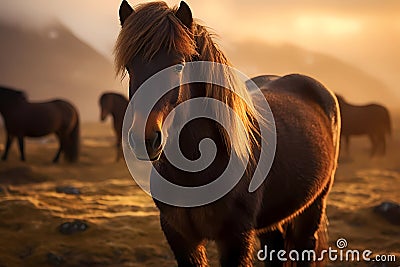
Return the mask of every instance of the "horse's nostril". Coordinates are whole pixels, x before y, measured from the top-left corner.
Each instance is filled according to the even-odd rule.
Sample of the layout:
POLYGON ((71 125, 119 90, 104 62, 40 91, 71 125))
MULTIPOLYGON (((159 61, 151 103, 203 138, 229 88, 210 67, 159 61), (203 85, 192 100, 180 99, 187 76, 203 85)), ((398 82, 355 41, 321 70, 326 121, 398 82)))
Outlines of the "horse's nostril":
POLYGON ((162 138, 161 132, 160 131, 156 131, 156 135, 154 139, 153 138, 152 147, 154 151, 155 151, 160 149, 162 138))

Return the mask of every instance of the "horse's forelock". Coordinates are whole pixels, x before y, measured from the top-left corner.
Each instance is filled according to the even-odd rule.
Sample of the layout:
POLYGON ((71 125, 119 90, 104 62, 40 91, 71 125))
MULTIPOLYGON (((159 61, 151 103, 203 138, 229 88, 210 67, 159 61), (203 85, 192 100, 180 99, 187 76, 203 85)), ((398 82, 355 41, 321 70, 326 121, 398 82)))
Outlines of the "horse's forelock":
POLYGON ((119 34, 114 50, 115 58, 115 62, 117 73, 124 73, 124 69, 132 59, 140 53, 146 61, 150 61, 155 54, 163 48, 167 48, 170 51, 176 51, 186 58, 196 54, 196 46, 189 29, 184 26, 175 15, 177 8, 170 8, 163 2, 152 2, 139 5, 135 8, 135 13, 127 19, 119 34))

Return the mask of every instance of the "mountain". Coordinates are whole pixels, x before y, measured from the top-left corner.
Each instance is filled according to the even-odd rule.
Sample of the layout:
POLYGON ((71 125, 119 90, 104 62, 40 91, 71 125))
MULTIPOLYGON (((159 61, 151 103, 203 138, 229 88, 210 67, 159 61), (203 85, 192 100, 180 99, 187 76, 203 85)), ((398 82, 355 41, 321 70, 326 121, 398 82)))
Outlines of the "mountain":
POLYGON ((4 22, 0 22, 0 84, 14 87, 23 90, 27 93, 30 100, 39 101, 54 98, 63 98, 69 100, 77 106, 80 112, 82 120, 98 120, 98 98, 102 91, 113 89, 122 92, 120 82, 116 79, 111 61, 106 58, 78 38, 64 26, 56 21, 40 29, 36 29, 8 24, 4 22))
POLYGON ((288 44, 276 45, 261 41, 251 41, 232 43, 226 48, 227 53, 233 64, 239 68, 244 73, 251 75, 251 77, 263 74, 270 74, 283 75, 291 73, 299 73, 308 75, 318 80, 333 91, 341 94, 351 102, 360 104, 370 102, 378 102, 394 108, 398 108, 399 99, 388 87, 385 83, 375 77, 348 63, 331 56, 302 49, 296 46, 288 44))

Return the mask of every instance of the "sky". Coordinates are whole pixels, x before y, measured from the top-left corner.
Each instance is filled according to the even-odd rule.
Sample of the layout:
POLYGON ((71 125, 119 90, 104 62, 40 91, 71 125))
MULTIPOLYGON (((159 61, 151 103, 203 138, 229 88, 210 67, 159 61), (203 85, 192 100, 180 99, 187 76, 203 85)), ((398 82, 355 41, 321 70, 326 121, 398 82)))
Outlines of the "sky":
MULTIPOLYGON (((219 36, 219 41, 223 46, 228 46, 235 42, 246 40, 259 40, 277 44, 290 43, 312 51, 320 52, 330 55, 357 66, 371 75, 380 79, 400 97, 400 87, 397 82, 400 68, 400 1, 394 0, 244 0, 187 0, 195 18, 200 18, 202 23, 212 28, 219 36)), ((66 1, 58 0, 0 0, 0 18, 31 27, 41 27, 55 18, 65 24, 79 37, 85 40, 99 51, 111 59, 113 46, 119 30, 118 11, 120 0, 70 0, 66 1)), ((167 0, 168 5, 177 5, 180 1, 172 0, 167 0)), ((130 1, 132 5, 147 1, 130 1)))

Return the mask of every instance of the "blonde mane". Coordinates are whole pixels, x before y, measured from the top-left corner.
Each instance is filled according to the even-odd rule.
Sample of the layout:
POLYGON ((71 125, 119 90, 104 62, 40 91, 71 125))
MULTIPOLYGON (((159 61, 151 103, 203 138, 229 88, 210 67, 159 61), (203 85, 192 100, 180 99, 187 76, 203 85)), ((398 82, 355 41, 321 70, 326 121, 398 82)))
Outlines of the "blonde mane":
MULTIPOLYGON (((139 54, 148 62, 160 49, 165 48, 169 51, 180 52, 185 59, 195 57, 200 61, 216 62, 227 66, 231 66, 228 60, 213 40, 212 36, 205 27, 195 22, 191 29, 186 28, 175 15, 177 8, 170 8, 163 2, 153 2, 139 5, 135 9, 135 14, 129 17, 124 24, 117 40, 114 53, 117 73, 123 73, 130 60, 139 54)), ((225 84, 234 91, 224 90, 216 85, 206 84, 206 97, 217 99, 226 105, 210 107, 220 122, 225 122, 232 127, 227 131, 220 131, 227 145, 232 144, 231 150, 244 162, 248 154, 252 160, 252 146, 257 146, 258 127, 255 119, 259 123, 261 118, 255 108, 244 82, 239 80, 235 73, 228 67, 222 73, 225 84), (233 110, 237 116, 230 116, 229 108, 233 110), (240 130, 244 126, 244 131, 240 130)))

